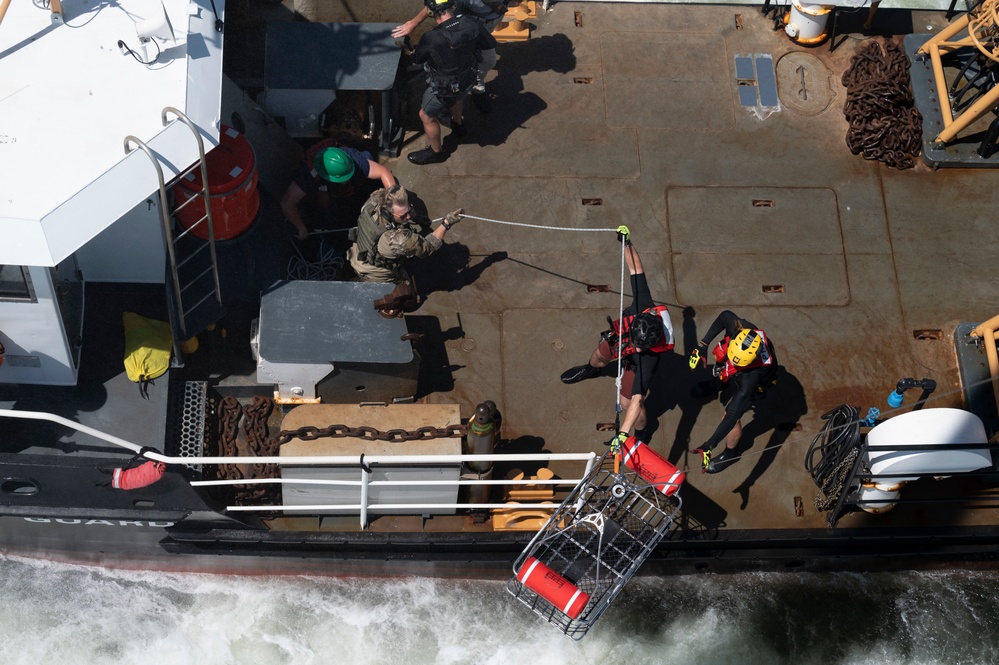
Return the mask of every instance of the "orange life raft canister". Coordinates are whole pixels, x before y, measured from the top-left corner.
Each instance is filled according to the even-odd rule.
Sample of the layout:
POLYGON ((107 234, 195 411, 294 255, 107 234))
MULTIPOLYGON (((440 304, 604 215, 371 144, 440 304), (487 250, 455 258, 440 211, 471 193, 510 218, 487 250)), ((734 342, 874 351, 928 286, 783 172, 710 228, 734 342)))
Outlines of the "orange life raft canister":
POLYGON ((637 438, 632 436, 625 441, 621 450, 625 464, 636 472, 639 476, 653 484, 659 491, 668 496, 677 492, 685 477, 684 473, 637 438))
POLYGON ((545 565, 534 557, 529 557, 524 563, 517 575, 516 579, 574 620, 578 617, 589 601, 590 596, 562 576, 545 565))

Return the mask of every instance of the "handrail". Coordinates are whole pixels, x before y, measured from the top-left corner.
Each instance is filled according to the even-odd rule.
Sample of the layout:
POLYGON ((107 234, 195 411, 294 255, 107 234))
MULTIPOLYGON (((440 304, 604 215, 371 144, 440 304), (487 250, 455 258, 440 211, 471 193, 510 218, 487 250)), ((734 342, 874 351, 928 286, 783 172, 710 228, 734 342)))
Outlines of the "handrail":
POLYGON ((413 455, 388 456, 384 455, 316 456, 280 456, 186 457, 169 456, 143 448, 137 444, 54 414, 43 412, 0 409, 0 417, 6 417, 53 422, 90 435, 136 453, 142 452, 145 458, 170 464, 189 465, 241 463, 275 464, 294 466, 303 466, 320 464, 331 465, 349 465, 358 466, 363 459, 364 464, 379 463, 391 463, 412 464, 432 462, 457 463, 472 461, 583 461, 596 459, 597 453, 531 453, 513 457, 508 454, 491 454, 413 455))
MULTIPOLYGON (((161 227, 164 243, 168 254, 168 258, 172 269, 176 271, 176 253, 171 237, 170 218, 168 208, 168 194, 166 188, 164 176, 160 161, 146 143, 133 135, 127 135, 122 142, 126 155, 130 154, 133 150, 129 143, 135 143, 146 155, 153 164, 157 177, 161 227)), ((180 346, 181 340, 173 339, 173 356, 178 359, 182 357, 180 346)), ((177 300, 178 306, 181 302, 181 295, 176 278, 173 282, 174 296, 177 300)), ((180 329, 183 333, 184 327, 184 321, 175 322, 176 314, 173 308, 170 308, 170 318, 172 323, 179 323, 180 329)))

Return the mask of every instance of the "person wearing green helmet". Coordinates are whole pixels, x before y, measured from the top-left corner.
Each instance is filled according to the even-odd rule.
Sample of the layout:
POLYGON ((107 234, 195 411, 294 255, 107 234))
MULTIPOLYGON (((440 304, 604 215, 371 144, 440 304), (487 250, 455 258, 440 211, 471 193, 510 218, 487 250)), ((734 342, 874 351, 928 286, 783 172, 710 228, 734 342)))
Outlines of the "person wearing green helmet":
POLYGON ((309 148, 292 181, 288 186, 281 200, 281 207, 286 219, 294 227, 298 240, 308 238, 310 226, 322 228, 349 228, 353 226, 359 209, 374 190, 394 186, 397 180, 388 168, 375 162, 370 153, 341 145, 332 140, 324 140, 309 148))

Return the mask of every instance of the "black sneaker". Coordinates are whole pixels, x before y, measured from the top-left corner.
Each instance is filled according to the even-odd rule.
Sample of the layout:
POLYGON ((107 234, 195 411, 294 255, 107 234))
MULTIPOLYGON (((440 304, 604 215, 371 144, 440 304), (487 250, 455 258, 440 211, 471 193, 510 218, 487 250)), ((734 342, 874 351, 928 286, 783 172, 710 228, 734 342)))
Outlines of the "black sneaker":
POLYGON ((705 467, 704 471, 708 473, 717 473, 723 470, 735 462, 739 458, 734 449, 725 448, 721 453, 716 456, 710 458, 705 467))
POLYGON ((422 165, 445 162, 448 157, 447 153, 443 151, 437 152, 428 146, 427 148, 408 154, 408 160, 412 163, 418 165, 422 165))
POLYGON ((452 121, 451 126, 451 133, 454 137, 463 138, 467 135, 467 131, 463 123, 457 123, 452 121))
POLYGON ((601 370, 588 364, 572 367, 561 375, 561 381, 566 384, 573 384, 588 379, 596 377, 601 370))

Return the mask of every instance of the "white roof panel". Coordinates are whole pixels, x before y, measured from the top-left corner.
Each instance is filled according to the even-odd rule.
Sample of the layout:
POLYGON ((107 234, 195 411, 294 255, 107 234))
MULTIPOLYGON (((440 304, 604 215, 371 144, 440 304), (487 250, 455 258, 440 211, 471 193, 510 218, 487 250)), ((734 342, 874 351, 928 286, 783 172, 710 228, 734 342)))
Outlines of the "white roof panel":
POLYGON ((0 249, 0 264, 51 265, 60 261, 155 191, 158 182, 151 162, 141 151, 125 160, 123 138, 129 134, 139 138, 164 157, 166 180, 198 159, 197 142, 184 125, 165 131, 160 114, 168 106, 183 110, 202 130, 208 151, 217 141, 221 74, 222 35, 214 31, 215 17, 207 0, 205 6, 180 0, 118 0, 114 3, 88 0, 64 0, 62 23, 38 0, 12 0, 0 27, 0 224, 7 242, 0 249), (141 58, 146 58, 136 32, 136 23, 160 15, 163 6, 175 37, 156 41, 162 52, 153 64, 143 64, 118 45, 121 41, 141 58))

